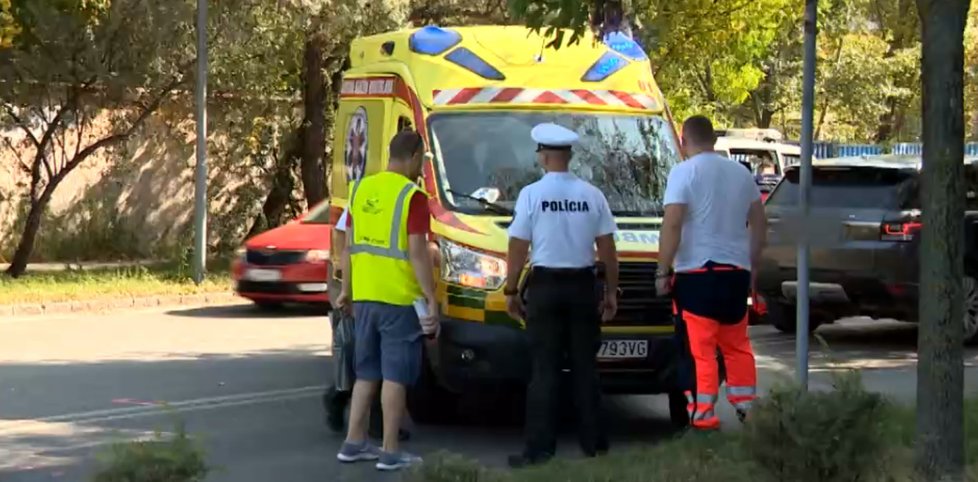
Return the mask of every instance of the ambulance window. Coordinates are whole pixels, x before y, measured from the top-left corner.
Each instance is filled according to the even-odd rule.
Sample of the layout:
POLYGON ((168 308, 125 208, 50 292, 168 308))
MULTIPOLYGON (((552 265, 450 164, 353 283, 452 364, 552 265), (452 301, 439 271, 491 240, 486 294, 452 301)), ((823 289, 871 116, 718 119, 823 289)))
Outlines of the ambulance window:
POLYGON ((412 121, 408 117, 402 116, 398 118, 397 128, 397 132, 400 132, 406 129, 412 129, 413 127, 412 121))

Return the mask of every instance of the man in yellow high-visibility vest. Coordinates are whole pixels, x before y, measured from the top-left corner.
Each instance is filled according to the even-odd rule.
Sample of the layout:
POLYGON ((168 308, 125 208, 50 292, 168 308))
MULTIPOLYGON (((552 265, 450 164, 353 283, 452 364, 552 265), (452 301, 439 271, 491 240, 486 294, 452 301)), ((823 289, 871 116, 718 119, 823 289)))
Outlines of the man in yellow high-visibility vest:
POLYGON ((386 171, 371 175, 351 184, 348 214, 347 243, 343 256, 344 273, 342 290, 337 300, 338 305, 347 306, 352 298, 356 329, 355 368, 357 379, 354 385, 347 438, 336 457, 343 462, 376 460, 378 470, 397 470, 421 461, 419 457, 400 451, 397 435, 405 412, 406 387, 415 383, 421 371, 422 336, 437 332, 438 314, 431 260, 427 245, 430 222, 427 196, 415 182, 420 176, 425 150, 423 138, 414 131, 401 131, 390 143, 390 159, 386 171), (367 441, 367 426, 371 402, 382 380, 381 394, 383 417, 383 448, 378 450, 367 441), (421 318, 414 305, 419 300, 426 309, 421 318))

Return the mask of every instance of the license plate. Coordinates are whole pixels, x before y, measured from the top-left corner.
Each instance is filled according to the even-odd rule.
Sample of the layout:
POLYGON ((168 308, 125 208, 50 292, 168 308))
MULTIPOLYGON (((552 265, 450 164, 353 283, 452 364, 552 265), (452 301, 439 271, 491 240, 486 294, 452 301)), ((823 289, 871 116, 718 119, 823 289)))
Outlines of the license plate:
POLYGON ((603 340, 597 358, 603 360, 630 359, 639 359, 646 358, 648 354, 648 340, 603 340))
POLYGON ((281 274, 279 270, 265 269, 248 269, 245 274, 245 278, 252 281, 261 282, 275 282, 281 280, 281 274))

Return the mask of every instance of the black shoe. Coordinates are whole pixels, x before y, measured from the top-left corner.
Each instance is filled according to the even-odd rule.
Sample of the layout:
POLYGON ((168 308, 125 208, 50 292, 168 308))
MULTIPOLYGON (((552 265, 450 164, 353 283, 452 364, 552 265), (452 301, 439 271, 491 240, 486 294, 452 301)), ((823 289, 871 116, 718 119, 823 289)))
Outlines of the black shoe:
POLYGON ((344 414, 349 396, 348 393, 338 391, 333 387, 329 387, 323 397, 323 402, 326 413, 326 424, 328 428, 335 432, 342 433, 345 429, 345 425, 344 414))
POLYGON ((546 463, 553 458, 553 454, 538 454, 534 455, 523 453, 525 454, 512 455, 508 457, 508 465, 512 468, 516 469, 538 465, 546 463))

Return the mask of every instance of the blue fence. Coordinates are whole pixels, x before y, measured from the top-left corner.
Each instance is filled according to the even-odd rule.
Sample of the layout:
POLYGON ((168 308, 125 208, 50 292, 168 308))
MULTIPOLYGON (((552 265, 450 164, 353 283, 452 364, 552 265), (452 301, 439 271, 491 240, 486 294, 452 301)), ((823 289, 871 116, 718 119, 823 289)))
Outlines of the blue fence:
MULTIPOLYGON (((841 144, 826 142, 817 142, 814 146, 814 153, 815 157, 824 159, 828 158, 886 154, 911 155, 922 155, 922 143, 902 143, 894 144, 888 149, 883 146, 871 144, 841 144)), ((965 156, 978 156, 978 142, 972 142, 965 145, 965 156)))

